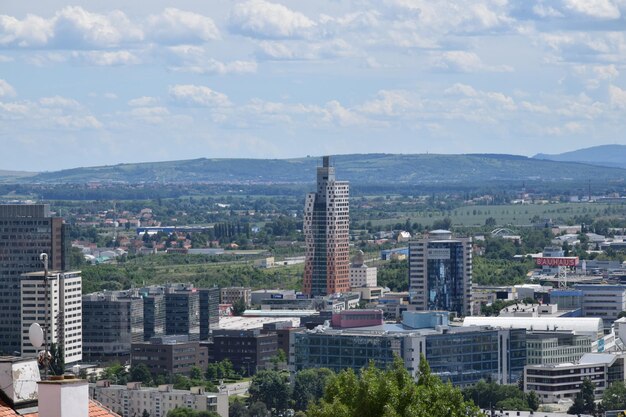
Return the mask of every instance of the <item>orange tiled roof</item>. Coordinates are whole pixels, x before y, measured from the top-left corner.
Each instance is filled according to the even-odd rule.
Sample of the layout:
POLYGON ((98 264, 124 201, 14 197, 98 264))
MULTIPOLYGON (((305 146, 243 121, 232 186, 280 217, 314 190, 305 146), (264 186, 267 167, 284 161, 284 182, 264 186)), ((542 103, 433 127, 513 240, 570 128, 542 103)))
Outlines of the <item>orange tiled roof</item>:
MULTIPOLYGON (((89 400, 89 417, 120 417, 119 415, 109 410, 99 403, 93 400, 89 400)), ((38 412, 22 415, 21 416, 11 407, 7 404, 0 398, 0 417, 38 417, 38 412)))

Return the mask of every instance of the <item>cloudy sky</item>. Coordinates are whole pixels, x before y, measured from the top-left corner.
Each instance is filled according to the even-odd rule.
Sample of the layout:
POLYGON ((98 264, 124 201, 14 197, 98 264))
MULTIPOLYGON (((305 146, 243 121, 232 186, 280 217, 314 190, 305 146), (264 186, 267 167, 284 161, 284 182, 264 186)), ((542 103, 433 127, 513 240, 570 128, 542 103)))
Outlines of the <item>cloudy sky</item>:
POLYGON ((291 157, 337 153, 464 153, 487 152, 532 155, 538 152, 559 152, 606 143, 626 143, 626 0, 320 0, 170 1, 86 0, 6 1, 0 1, 0 169, 46 170, 117 163, 215 157, 291 157))

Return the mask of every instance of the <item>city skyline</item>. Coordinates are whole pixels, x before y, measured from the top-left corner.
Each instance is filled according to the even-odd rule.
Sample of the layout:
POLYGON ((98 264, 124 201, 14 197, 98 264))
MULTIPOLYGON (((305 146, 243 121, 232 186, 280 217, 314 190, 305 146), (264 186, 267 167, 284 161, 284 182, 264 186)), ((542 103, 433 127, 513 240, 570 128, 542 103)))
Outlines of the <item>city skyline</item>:
POLYGON ((0 169, 37 171, 122 163, 221 157, 283 158, 310 155, 381 152, 398 153, 503 153, 514 154, 557 153, 611 142, 625 144, 623 121, 626 110, 626 35, 626 3, 622 0, 505 1, 499 0, 428 2, 416 0, 295 2, 255 0, 201 4, 192 1, 138 3, 55 0, 37 5, 15 2, 4 5, 0 16, 0 140, 5 155, 0 169))

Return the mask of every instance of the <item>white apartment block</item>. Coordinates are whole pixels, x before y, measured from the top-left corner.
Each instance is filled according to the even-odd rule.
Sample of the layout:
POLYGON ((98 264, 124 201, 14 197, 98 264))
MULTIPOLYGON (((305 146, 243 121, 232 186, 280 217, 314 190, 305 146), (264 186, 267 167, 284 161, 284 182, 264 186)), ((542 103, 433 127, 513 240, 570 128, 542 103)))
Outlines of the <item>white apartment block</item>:
POLYGON ((82 279, 80 271, 64 272, 48 272, 48 303, 46 303, 46 291, 44 283, 44 271, 30 273, 23 274, 21 278, 21 327, 22 331, 21 352, 22 357, 37 357, 37 350, 31 344, 29 338, 29 329, 32 323, 38 323, 47 335, 48 344, 62 345, 64 350, 64 359, 66 364, 82 361, 82 279), (45 324, 46 310, 49 324, 47 333, 45 329, 45 324))
POLYGON ((352 264, 350 267, 350 286, 352 289, 364 287, 377 287, 377 267, 370 267, 364 264, 360 265, 356 265, 352 264))
POLYGON ((535 391, 543 403, 557 403, 565 399, 573 400, 580 390, 584 379, 588 379, 594 383, 596 400, 601 398, 605 390, 613 381, 624 381, 624 356, 604 353, 587 353, 582 356, 576 363, 568 363, 545 365, 526 365, 524 369, 524 392, 535 391))
POLYGON ((126 385, 111 385, 110 381, 102 380, 94 384, 90 384, 89 389, 90 398, 99 402, 106 407, 123 416, 141 416, 145 410, 152 417, 166 417, 168 412, 178 407, 191 409, 195 411, 213 411, 224 417, 228 417, 228 396, 224 393, 207 393, 203 387, 192 387, 189 391, 174 389, 172 385, 161 385, 157 388, 143 388, 140 382, 131 382, 126 385))

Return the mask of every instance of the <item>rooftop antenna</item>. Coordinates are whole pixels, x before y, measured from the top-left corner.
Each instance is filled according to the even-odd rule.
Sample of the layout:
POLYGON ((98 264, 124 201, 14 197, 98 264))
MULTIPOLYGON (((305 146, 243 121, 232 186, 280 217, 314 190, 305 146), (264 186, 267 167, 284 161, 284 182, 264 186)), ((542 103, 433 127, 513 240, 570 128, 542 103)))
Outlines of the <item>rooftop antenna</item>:
MULTIPOLYGON (((43 333, 44 351, 39 353, 38 358, 38 362, 44 367, 44 379, 48 380, 48 370, 51 360, 51 356, 48 347, 49 323, 48 314, 49 307, 48 300, 49 296, 48 285, 48 253, 40 253, 40 259, 44 267, 44 274, 43 278, 44 284, 44 294, 45 300, 44 304, 45 308, 44 329, 43 333)), ((30 326, 35 328, 32 333, 36 333, 31 341, 34 347, 38 343, 40 348, 42 343, 38 340, 39 335, 36 329, 38 326, 41 331, 40 325, 35 326, 30 326)), ((30 329, 29 330, 29 337, 30 335, 30 329)))

